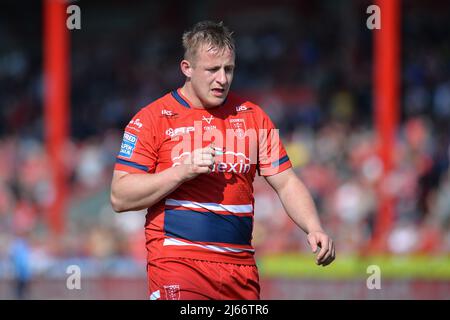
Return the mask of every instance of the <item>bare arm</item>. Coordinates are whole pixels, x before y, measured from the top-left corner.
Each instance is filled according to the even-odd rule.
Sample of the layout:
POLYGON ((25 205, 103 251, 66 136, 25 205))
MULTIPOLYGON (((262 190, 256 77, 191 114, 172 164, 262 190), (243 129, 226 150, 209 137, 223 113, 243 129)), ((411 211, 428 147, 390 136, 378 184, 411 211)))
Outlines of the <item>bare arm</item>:
POLYGON ((184 163, 179 165, 154 174, 142 173, 129 173, 122 171, 114 170, 111 188, 111 202, 113 209, 117 212, 123 212, 133 210, 139 210, 150 207, 172 192, 184 182, 194 178, 200 174, 205 173, 209 173, 211 170, 210 166, 214 163, 214 150, 211 146, 196 150, 186 159, 184 163))
POLYGON ((314 202, 309 192, 300 179, 299 179, 291 168, 280 173, 270 176, 265 177, 267 181, 277 193, 287 213, 290 217, 308 236, 308 241, 311 246, 312 251, 316 252, 319 246, 321 251, 318 253, 316 263, 323 266, 327 265, 333 261, 335 257, 335 250, 333 241, 324 231, 321 225, 314 202))
POLYGON ((113 209, 117 212, 121 212, 133 210, 140 210, 151 206, 156 203, 165 196, 173 191, 182 183, 181 174, 178 169, 178 167, 174 167, 156 174, 138 173, 134 173, 130 174, 126 172, 114 170, 111 188, 111 201, 113 209))

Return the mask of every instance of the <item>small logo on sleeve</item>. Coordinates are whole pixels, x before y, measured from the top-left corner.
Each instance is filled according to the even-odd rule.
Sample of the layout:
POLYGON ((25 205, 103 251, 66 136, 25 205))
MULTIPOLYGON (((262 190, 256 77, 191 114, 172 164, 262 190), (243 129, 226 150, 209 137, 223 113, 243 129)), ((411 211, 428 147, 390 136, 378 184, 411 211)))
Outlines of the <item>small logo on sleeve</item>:
POLYGON ((138 139, 135 135, 125 132, 123 138, 120 151, 119 156, 126 158, 131 158, 138 139))
POLYGON ((131 120, 127 126, 127 128, 134 130, 138 132, 140 132, 140 130, 143 126, 143 125, 139 118, 138 118, 134 120, 131 120))

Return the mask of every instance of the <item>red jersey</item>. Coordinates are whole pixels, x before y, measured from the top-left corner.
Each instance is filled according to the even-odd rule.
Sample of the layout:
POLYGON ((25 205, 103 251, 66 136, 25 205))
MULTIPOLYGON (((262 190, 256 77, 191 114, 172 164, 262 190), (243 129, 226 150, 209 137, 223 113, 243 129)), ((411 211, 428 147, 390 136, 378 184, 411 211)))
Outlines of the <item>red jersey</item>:
POLYGON ((114 169, 131 173, 157 173, 182 163, 184 158, 196 149, 205 147, 213 141, 216 151, 215 163, 210 174, 201 174, 195 178, 180 185, 176 190, 148 209, 145 226, 148 260, 154 260, 167 257, 181 257, 211 261, 240 264, 255 264, 254 251, 251 243, 252 237, 254 208, 253 181, 257 170, 260 175, 267 176, 282 172, 292 166, 272 122, 260 107, 231 93, 221 106, 208 109, 196 108, 181 94, 180 90, 175 90, 141 109, 126 127, 119 155, 114 169))

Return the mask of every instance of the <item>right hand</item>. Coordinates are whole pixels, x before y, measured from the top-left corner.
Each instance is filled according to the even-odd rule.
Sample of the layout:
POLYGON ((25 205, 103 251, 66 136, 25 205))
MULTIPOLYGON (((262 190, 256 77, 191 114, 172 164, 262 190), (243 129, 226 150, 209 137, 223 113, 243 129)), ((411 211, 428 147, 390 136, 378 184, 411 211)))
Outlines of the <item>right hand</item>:
POLYGON ((213 167, 215 159, 215 152, 213 144, 211 144, 204 148, 194 150, 189 156, 184 159, 183 163, 179 166, 183 171, 183 180, 190 180, 194 178, 203 173, 210 173, 213 167))

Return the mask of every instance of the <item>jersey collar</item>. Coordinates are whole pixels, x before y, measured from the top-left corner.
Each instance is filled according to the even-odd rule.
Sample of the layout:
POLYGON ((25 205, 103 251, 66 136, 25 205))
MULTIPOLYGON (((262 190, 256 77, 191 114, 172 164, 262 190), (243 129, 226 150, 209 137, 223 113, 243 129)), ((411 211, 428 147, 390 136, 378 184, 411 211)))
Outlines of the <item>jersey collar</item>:
MULTIPOLYGON (((190 104, 183 96, 179 91, 181 89, 177 89, 172 91, 171 94, 175 100, 185 107, 186 108, 191 109, 195 109, 197 108, 192 108, 190 104)), ((222 106, 226 104, 228 97, 228 95, 223 102, 220 106, 222 106)), ((203 110, 208 110, 206 109, 200 109, 203 110)))
POLYGON ((184 99, 178 91, 179 90, 173 90, 171 93, 171 94, 180 104, 189 109, 191 109, 191 107, 189 103, 184 99))

